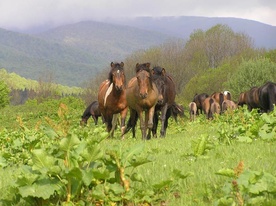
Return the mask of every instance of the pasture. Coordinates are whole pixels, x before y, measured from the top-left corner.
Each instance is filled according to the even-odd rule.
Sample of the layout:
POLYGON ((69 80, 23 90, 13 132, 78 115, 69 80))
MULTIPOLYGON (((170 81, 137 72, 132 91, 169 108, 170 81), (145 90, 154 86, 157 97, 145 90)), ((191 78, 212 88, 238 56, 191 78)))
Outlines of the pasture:
POLYGON ((0 205, 165 205, 276 205, 276 111, 269 114, 259 114, 254 110, 250 112, 243 108, 220 115, 215 115, 213 120, 207 120, 205 115, 197 116, 194 122, 189 121, 188 105, 184 105, 186 118, 179 118, 177 123, 171 117, 165 138, 158 137, 143 142, 140 128, 136 129, 137 133, 135 140, 130 133, 126 134, 124 140, 120 139, 121 132, 118 126, 113 138, 107 138, 106 127, 99 121, 98 125, 94 125, 92 118, 88 120, 88 124, 84 127, 80 126, 81 116, 85 108, 84 104, 80 99, 70 97, 59 100, 51 100, 38 104, 35 100, 29 101, 24 105, 7 107, 1 110, 0 123, 0 205))

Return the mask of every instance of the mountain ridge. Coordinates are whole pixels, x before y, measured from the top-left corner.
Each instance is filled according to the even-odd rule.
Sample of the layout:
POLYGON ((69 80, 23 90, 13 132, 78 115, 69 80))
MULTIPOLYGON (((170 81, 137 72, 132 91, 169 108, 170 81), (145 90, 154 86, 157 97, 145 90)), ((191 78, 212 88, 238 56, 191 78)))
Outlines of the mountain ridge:
POLYGON ((191 33, 198 29, 206 30, 217 24, 226 24, 235 32, 241 32, 250 36, 253 40, 257 48, 276 49, 276 27, 255 21, 237 18, 219 17, 203 17, 181 16, 179 17, 144 17, 112 19, 106 19, 102 21, 85 21, 59 26, 39 33, 33 34, 0 29, 0 68, 4 68, 9 72, 14 72, 24 77, 36 80, 48 73, 52 74, 55 78, 56 83, 72 86, 80 86, 103 69, 107 69, 111 61, 121 61, 135 51, 147 49, 153 46, 157 46, 165 42, 169 39, 176 38, 188 39, 191 33))

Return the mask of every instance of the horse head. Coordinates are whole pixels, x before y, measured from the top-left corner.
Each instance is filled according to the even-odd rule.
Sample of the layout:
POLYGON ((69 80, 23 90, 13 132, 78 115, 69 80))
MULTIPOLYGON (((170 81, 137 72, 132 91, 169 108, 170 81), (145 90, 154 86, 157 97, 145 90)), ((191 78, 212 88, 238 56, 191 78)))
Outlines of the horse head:
POLYGON ((158 100, 157 104, 159 105, 163 105, 164 103, 164 99, 166 95, 166 85, 167 87, 166 80, 166 73, 165 69, 158 66, 157 66, 152 69, 153 80, 156 85, 157 88, 159 92, 158 100))
POLYGON ((109 74, 109 78, 110 84, 113 83, 117 91, 121 91, 125 88, 126 82, 126 80, 124 72, 124 64, 122 61, 119 65, 119 63, 115 63, 111 62, 111 69, 109 74))
POLYGON ((150 63, 146 63, 142 64, 137 63, 136 66, 136 76, 139 88, 139 94, 142 99, 143 99, 147 98, 149 91, 149 90, 153 89, 152 80, 151 72, 150 71, 149 66, 150 68, 150 63))

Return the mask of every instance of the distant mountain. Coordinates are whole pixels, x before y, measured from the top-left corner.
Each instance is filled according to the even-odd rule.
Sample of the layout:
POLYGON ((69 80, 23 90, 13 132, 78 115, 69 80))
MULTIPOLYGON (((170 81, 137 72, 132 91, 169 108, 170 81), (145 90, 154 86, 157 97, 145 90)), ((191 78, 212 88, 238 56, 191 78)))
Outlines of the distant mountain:
POLYGON ((126 56, 137 50, 146 49, 152 46, 161 44, 170 38, 168 35, 157 32, 144 30, 130 27, 90 21, 91 22, 82 22, 75 24, 62 26, 39 34, 24 34, 0 29, 0 68, 4 68, 10 72, 15 72, 23 77, 36 80, 48 73, 52 75, 57 83, 72 86, 79 86, 101 70, 109 66, 111 61, 123 61, 126 56))
POLYGON ((191 33, 197 29, 207 30, 212 27, 218 24, 223 24, 227 25, 235 32, 241 32, 246 34, 250 36, 254 41, 255 47, 259 48, 276 49, 276 27, 259 22, 251 20, 237 18, 217 17, 206 17, 184 16, 178 17, 155 17, 157 18, 149 17, 126 18, 108 19, 103 20, 115 24, 126 25, 142 29, 147 29, 147 30, 160 32, 172 36, 185 39, 188 39, 191 33))
POLYGON ((148 17, 106 19, 102 22, 89 21, 66 25, 47 30, 42 25, 39 30, 44 32, 34 34, 22 33, 0 29, 0 68, 4 68, 9 72, 14 72, 26 78, 37 80, 49 73, 53 76, 56 83, 72 86, 81 86, 86 81, 103 69, 107 68, 111 61, 122 61, 134 51, 141 50, 164 43, 167 39, 178 38, 189 39, 190 34, 197 29, 206 30, 217 24, 227 24, 234 32, 242 32, 250 36, 253 40, 256 47, 271 49, 276 49, 276 27, 254 21, 235 18, 219 18, 197 17, 182 16, 180 17, 162 17, 158 18, 148 17))

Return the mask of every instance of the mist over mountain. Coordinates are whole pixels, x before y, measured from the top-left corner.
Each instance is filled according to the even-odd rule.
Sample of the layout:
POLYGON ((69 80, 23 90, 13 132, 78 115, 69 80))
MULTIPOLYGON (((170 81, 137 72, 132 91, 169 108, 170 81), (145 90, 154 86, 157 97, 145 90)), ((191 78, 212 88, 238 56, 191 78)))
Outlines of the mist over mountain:
POLYGON ((189 39, 190 34, 197 29, 206 30, 217 24, 227 24, 233 31, 244 33, 251 37, 254 43, 257 48, 276 49, 276 27, 250 20, 234 18, 216 18, 202 17, 182 16, 180 17, 160 17, 158 18, 148 17, 105 19, 100 22, 88 21, 54 27, 50 24, 38 26, 22 31, 11 31, 0 29, 0 68, 4 68, 10 72, 14 72, 26 78, 37 80, 47 74, 52 74, 56 83, 72 86, 79 86, 102 70, 108 67, 111 61, 122 61, 129 55, 135 51, 159 45, 165 42, 169 39, 176 38, 189 39))

